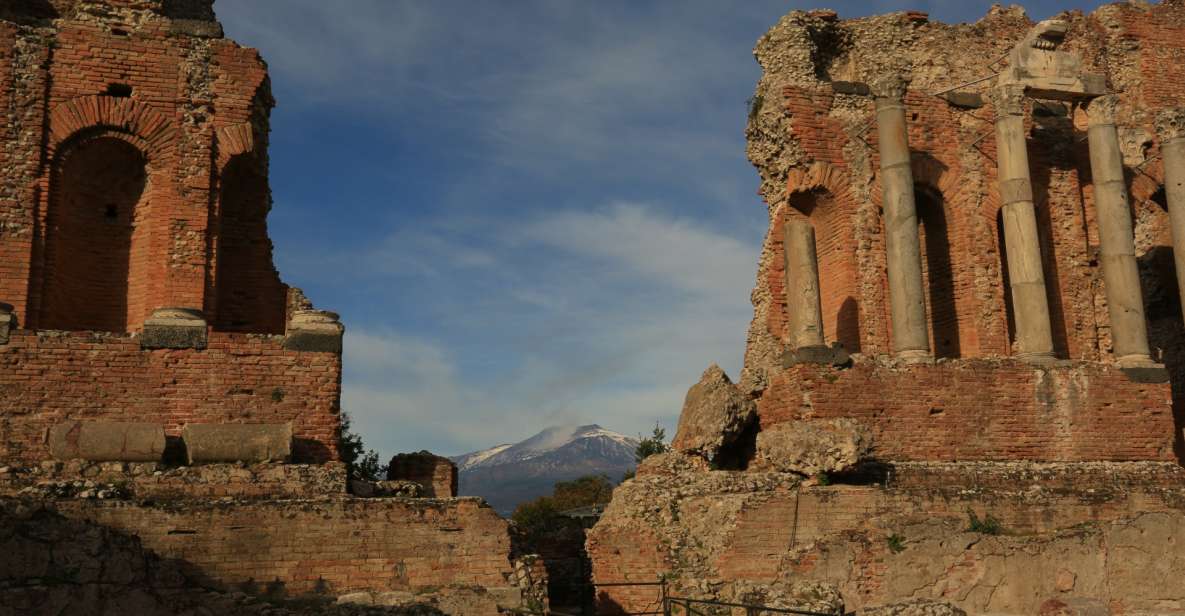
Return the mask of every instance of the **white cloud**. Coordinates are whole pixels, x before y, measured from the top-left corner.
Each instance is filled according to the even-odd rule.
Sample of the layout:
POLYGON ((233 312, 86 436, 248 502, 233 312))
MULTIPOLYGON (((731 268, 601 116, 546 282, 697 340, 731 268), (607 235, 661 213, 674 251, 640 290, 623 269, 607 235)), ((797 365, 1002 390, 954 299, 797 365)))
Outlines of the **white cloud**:
MULTIPOLYGON (((502 296, 490 298, 478 308, 455 297, 437 297, 431 310, 440 326, 414 335, 395 326, 350 328, 346 336, 344 405, 371 444, 387 452, 430 445, 451 454, 521 439, 542 428, 561 423, 589 422, 631 434, 647 432, 656 419, 673 428, 685 392, 707 365, 716 361, 735 374, 739 367, 750 309, 747 301, 757 256, 756 247, 687 219, 665 213, 658 207, 619 203, 596 210, 548 212, 519 226, 478 224, 503 240, 486 248, 498 262, 514 264, 513 269, 491 268, 488 291, 502 296), (636 286, 650 289, 640 298, 622 290, 636 286)), ((403 258, 395 249, 417 250, 409 244, 384 242, 389 259, 403 258)), ((440 274, 448 279, 459 265, 445 262, 440 274)), ((447 236, 439 248, 447 253, 447 236)))

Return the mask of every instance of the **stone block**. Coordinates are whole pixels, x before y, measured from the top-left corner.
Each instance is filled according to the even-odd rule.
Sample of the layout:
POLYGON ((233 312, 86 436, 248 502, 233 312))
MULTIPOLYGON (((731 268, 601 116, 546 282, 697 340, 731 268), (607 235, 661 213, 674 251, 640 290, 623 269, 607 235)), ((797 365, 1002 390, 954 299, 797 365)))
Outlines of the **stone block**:
POLYGON ((844 418, 826 420, 818 419, 793 421, 776 424, 758 433, 756 446, 757 466, 781 472, 792 472, 810 476, 818 474, 839 472, 853 468, 861 461, 868 458, 871 452, 872 438, 867 428, 855 420, 844 418))
POLYGON ((292 437, 292 427, 290 423, 278 424, 188 424, 182 430, 182 438, 185 443, 189 464, 216 462, 286 462, 291 455, 292 437))
POLYGON ((8 304, 0 303, 0 344, 7 344, 10 336, 10 330, 16 328, 16 322, 15 315, 12 313, 13 307, 8 304))
POLYGON ((286 336, 284 342, 284 349, 311 352, 325 352, 340 353, 342 348, 342 337, 344 330, 337 314, 329 311, 309 310, 297 310, 293 314, 288 324, 286 336))
POLYGON ((49 430, 48 443, 51 455, 56 459, 63 460, 79 459, 99 461, 160 462, 165 448, 165 435, 163 426, 153 423, 68 421, 54 426, 49 430))
POLYGON ((956 91, 954 92, 948 92, 942 95, 947 102, 953 106, 961 108, 973 109, 982 107, 986 104, 984 98, 981 94, 974 92, 962 92, 956 91))
POLYGON ((680 417, 676 435, 672 442, 672 447, 679 452, 701 455, 710 461, 716 461, 721 452, 730 448, 749 427, 756 418, 756 405, 735 386, 721 368, 713 364, 702 375, 700 381, 689 389, 680 417))
POLYGON ((200 310, 185 308, 162 308, 154 311, 151 317, 145 321, 140 337, 141 349, 205 349, 207 342, 207 325, 200 310))
POLYGON ((841 81, 832 81, 831 85, 834 92, 840 94, 845 94, 863 96, 868 96, 871 92, 870 87, 866 84, 861 82, 841 81))

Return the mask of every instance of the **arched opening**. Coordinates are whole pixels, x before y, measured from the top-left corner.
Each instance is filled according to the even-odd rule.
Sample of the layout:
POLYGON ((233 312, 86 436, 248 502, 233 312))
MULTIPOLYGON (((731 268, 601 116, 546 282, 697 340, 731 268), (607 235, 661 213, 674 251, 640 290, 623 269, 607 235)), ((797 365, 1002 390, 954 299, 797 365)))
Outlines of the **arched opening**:
POLYGON ((265 172, 255 156, 241 155, 233 158, 224 169, 221 176, 215 259, 215 305, 213 326, 218 330, 263 333, 282 333, 284 329, 285 293, 271 262, 272 246, 267 234, 266 220, 270 206, 270 196, 265 172))
POLYGON ((838 342, 851 352, 859 352, 861 347, 861 326, 856 291, 858 274, 851 221, 844 212, 839 212, 831 193, 818 189, 807 192, 794 193, 790 198, 791 207, 809 220, 814 226, 819 275, 820 296, 825 338, 828 342, 838 342))
POLYGON ((951 237, 942 195, 937 190, 925 185, 916 185, 915 190, 916 209, 919 223, 919 241, 922 252, 923 286, 926 297, 926 306, 931 328, 930 342, 935 357, 959 358, 961 352, 956 297, 955 276, 951 254, 951 237))
POLYGON ((119 332, 131 331, 141 324, 144 319, 149 261, 149 226, 146 158, 136 147, 116 137, 100 137, 81 141, 62 153, 55 168, 47 217, 43 299, 37 326, 43 329, 88 330, 119 332))

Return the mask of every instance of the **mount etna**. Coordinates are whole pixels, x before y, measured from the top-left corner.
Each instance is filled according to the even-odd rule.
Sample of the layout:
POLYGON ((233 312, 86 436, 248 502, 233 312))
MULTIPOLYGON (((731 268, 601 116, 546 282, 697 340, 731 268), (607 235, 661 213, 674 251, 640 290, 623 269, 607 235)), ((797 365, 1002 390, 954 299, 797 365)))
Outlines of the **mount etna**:
POLYGON ((623 474, 633 469, 638 440, 594 425, 549 427, 521 442, 503 445, 450 458, 459 466, 459 495, 484 497, 498 512, 507 515, 520 503, 551 493, 554 483, 588 475, 605 475, 614 483, 619 482, 623 474))

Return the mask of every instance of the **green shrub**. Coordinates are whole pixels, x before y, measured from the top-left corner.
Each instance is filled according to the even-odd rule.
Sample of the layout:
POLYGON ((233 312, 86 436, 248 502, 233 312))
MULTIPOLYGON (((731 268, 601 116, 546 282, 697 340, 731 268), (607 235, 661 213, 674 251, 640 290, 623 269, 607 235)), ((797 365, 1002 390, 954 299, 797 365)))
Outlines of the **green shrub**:
POLYGON ((999 535, 1002 531, 1002 527, 1000 521, 988 513, 982 520, 977 516, 973 510, 968 510, 969 525, 967 531, 990 535, 999 535))
POLYGON ((905 538, 895 533, 886 538, 887 545, 890 551, 895 554, 899 553, 905 550, 905 538))

